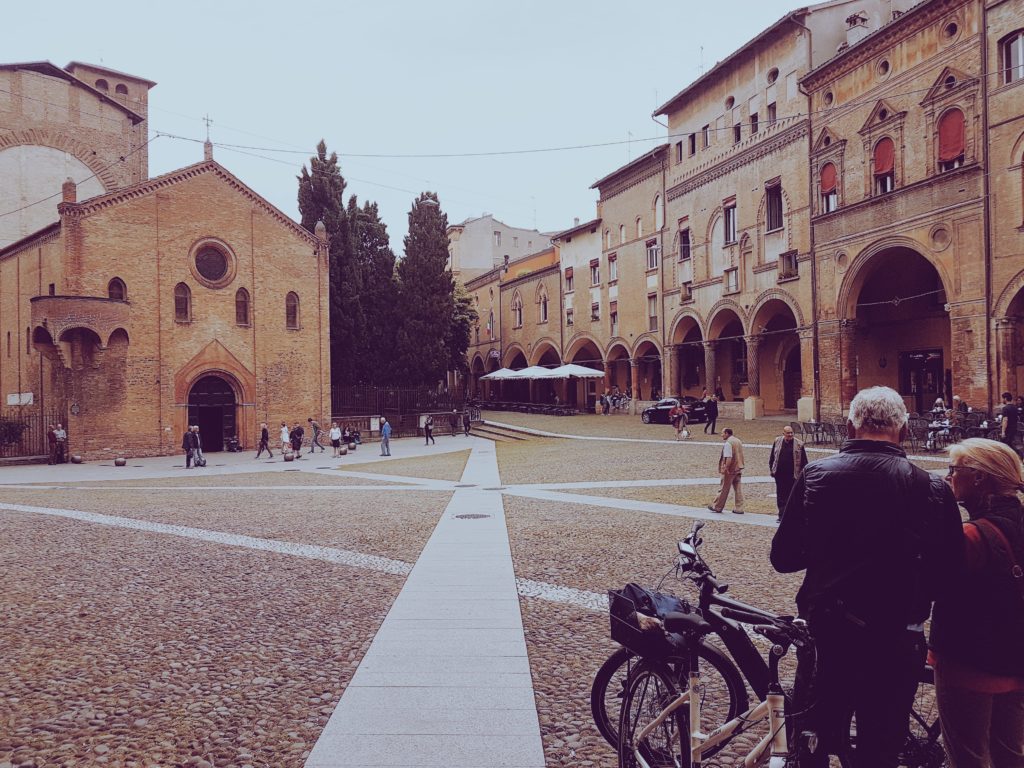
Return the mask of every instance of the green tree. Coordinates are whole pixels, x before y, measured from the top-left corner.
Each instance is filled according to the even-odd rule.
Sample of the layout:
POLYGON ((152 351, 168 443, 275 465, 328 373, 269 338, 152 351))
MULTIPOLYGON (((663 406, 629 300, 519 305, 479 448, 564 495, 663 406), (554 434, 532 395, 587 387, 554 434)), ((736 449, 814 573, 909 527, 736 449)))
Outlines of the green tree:
POLYGON ((473 304, 473 297, 460 285, 456 285, 453 300, 453 313, 446 344, 449 357, 448 364, 449 369, 463 374, 467 373, 469 368, 466 353, 471 340, 472 331, 479 321, 479 316, 473 304))
POLYGON ((380 218, 377 203, 366 202, 360 207, 354 194, 349 200, 347 213, 351 226, 355 260, 362 277, 362 292, 360 298, 365 331, 357 344, 361 383, 386 384, 391 382, 398 317, 396 310, 397 288, 395 273, 396 257, 390 246, 386 225, 380 218))
POLYGON ((435 385, 444 378, 451 359, 448 346, 454 312, 454 281, 447 265, 448 255, 447 216, 442 212, 436 193, 424 192, 414 201, 408 217, 408 233, 404 240, 404 257, 398 264, 398 306, 402 317, 396 334, 394 379, 396 383, 435 385))
POLYGON ((302 226, 312 233, 318 220, 325 222, 329 243, 331 379, 334 385, 346 383, 357 358, 356 345, 365 328, 359 299, 362 289, 361 275, 354 257, 349 218, 343 202, 343 197, 346 186, 336 153, 327 153, 326 144, 322 139, 317 146, 316 155, 310 158, 309 169, 303 166, 299 177, 298 202, 302 226))

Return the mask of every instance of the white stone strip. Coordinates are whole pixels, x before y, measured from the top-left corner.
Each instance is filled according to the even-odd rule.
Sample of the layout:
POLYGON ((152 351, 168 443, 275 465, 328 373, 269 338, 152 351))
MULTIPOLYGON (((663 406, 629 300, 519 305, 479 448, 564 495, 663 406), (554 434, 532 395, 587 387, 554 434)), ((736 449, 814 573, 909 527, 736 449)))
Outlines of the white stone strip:
MULTIPOLYGON (((720 485, 721 476, 704 478, 662 479, 595 481, 586 481, 562 483, 510 484, 506 487, 511 491, 517 491, 521 489, 556 490, 582 489, 593 488, 613 488, 656 487, 689 486, 720 485)), ((743 483, 770 483, 774 480, 771 476, 744 476, 743 483)))
MULTIPOLYGON (((498 427, 543 437, 595 441, 629 442, 702 447, 712 447, 720 449, 720 443, 693 440, 657 439, 599 436, 575 435, 551 432, 527 427, 486 420, 484 423, 498 427)), ((805 445, 805 450, 809 453, 832 454, 838 453, 838 449, 824 448, 805 445)), ((932 461, 948 461, 948 456, 943 455, 935 456, 915 456, 907 456, 911 460, 932 461)), ((770 449, 772 444, 743 443, 745 448, 761 448, 770 449)))
POLYGON ((620 510, 629 510, 696 519, 727 522, 773 528, 777 525, 775 517, 771 515, 752 513, 737 515, 730 512, 714 513, 705 508, 600 496, 591 496, 520 487, 508 487, 500 492, 506 495, 517 496, 539 500, 595 506, 620 510))
POLYGON ((606 612, 608 608, 608 598, 604 594, 520 578, 516 580, 519 595, 524 597, 540 599, 550 602, 570 605, 597 612, 606 612))
POLYGON ((174 492, 191 491, 286 491, 290 492, 303 491, 411 491, 422 492, 436 490, 450 490, 449 488, 435 489, 430 487, 397 484, 393 485, 300 485, 247 486, 236 485, 214 486, 168 486, 104 485, 73 486, 65 485, 2 485, 3 489, 19 490, 110 491, 142 491, 151 492, 170 491, 174 492))
MULTIPOLYGON (((501 494, 475 487, 457 489, 306 762, 306 768, 356 768, 362 766, 435 766, 439 768, 544 768, 545 760, 501 494)), ((462 478, 465 484, 496 486, 500 482, 494 448, 475 445, 462 478)))
POLYGON ((411 566, 404 562, 347 550, 225 533, 184 526, 173 525, 82 511, 0 503, 0 510, 6 510, 59 517, 97 524, 193 539, 215 543, 318 560, 353 567, 366 568, 386 573, 405 575, 410 572, 411 566))
POLYGON ((449 490, 454 486, 456 482, 445 480, 418 477, 362 472, 349 470, 335 471, 330 474, 337 476, 380 481, 388 481, 396 483, 403 483, 425 487, 449 490))

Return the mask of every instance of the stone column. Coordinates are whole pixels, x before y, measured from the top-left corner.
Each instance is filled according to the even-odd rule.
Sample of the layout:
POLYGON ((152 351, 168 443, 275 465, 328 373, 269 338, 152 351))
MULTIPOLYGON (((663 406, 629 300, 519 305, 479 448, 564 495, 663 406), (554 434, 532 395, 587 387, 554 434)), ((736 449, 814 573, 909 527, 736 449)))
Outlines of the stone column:
POLYGON ((641 399, 641 395, 639 373, 639 364, 638 360, 634 358, 630 358, 629 361, 631 375, 630 380, 633 395, 634 409, 635 411, 635 403, 641 399))
POLYGON ((763 400, 760 395, 760 374, 758 354, 760 338, 759 334, 745 337, 747 357, 747 372, 748 396, 744 401, 744 418, 749 420, 757 418, 763 415, 763 400))
POLYGON ((666 397, 673 397, 681 393, 679 384, 676 380, 676 373, 678 368, 676 359, 677 351, 673 345, 666 345, 662 357, 662 383, 663 395, 666 397))
POLYGON ((702 343, 704 351, 705 387, 712 396, 715 392, 716 386, 716 363, 715 361, 716 341, 706 341, 702 343))
POLYGON ((801 363, 801 395, 797 402, 797 420, 803 422, 812 420, 815 414, 814 367, 813 345, 814 333, 813 328, 805 328, 798 331, 801 363))
MULTIPOLYGON (((998 401, 1001 393, 1005 391, 1016 392, 1016 355, 1015 350, 1018 328, 1018 319, 1011 317, 1004 317, 996 320, 995 335, 995 341, 998 358, 998 369, 996 374, 997 392, 993 393, 993 401, 998 401)), ((969 405, 975 405, 969 401, 969 405)))
POLYGON ((839 329, 839 360, 841 409, 844 413, 848 411, 848 407, 858 392, 858 379, 857 324, 855 320, 848 319, 841 321, 839 329))

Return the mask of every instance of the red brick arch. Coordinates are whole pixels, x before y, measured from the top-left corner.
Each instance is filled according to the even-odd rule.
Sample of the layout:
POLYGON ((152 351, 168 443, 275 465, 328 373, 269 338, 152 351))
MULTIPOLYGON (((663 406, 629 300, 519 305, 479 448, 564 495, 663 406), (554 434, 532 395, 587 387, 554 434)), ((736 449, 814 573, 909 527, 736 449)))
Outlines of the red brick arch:
POLYGON ((174 378, 174 435, 182 435, 187 423, 188 397, 192 387, 199 379, 209 375, 217 376, 229 384, 235 392, 236 408, 236 421, 241 446, 255 446, 256 424, 256 379, 254 374, 250 371, 218 341, 212 341, 198 354, 176 372, 174 378))
POLYGON ((66 152, 84 164, 94 173, 106 192, 112 191, 120 186, 114 173, 102 163, 90 146, 73 138, 62 132, 45 129, 11 131, 0 135, 0 151, 17 146, 44 146, 66 152))

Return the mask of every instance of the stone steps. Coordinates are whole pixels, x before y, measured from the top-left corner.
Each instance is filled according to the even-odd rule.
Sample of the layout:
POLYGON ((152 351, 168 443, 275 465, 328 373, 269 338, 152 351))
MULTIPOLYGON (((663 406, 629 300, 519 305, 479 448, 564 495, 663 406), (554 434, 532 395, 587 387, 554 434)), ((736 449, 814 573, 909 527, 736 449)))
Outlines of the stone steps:
POLYGON ((495 442, 514 442, 527 440, 528 436, 522 433, 502 427, 499 427, 485 422, 473 424, 471 430, 472 435, 491 440, 495 442))

